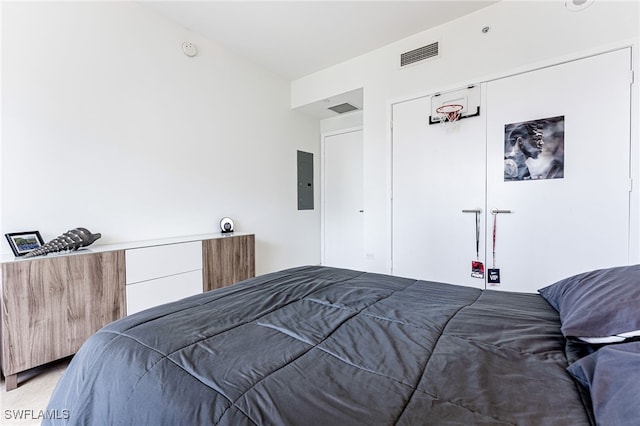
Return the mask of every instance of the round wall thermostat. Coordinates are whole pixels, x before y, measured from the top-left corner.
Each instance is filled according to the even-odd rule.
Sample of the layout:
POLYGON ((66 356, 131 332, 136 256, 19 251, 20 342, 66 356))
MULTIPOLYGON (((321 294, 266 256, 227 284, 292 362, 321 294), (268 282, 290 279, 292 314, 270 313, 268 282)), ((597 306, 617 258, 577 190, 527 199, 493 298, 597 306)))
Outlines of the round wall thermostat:
POLYGON ((231 218, 227 217, 221 219, 220 224, 221 232, 224 233, 228 233, 233 232, 233 222, 231 218))

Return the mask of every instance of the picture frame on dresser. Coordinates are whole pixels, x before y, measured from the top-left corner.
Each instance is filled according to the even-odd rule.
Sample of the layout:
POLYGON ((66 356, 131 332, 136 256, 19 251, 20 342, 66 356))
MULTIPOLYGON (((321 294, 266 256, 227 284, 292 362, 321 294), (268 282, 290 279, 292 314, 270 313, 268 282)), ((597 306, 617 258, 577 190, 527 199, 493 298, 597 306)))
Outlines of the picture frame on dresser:
POLYGON ((17 232, 4 234, 15 256, 18 257, 23 256, 32 251, 39 248, 44 245, 44 242, 39 232, 40 231, 29 231, 25 232, 17 232))

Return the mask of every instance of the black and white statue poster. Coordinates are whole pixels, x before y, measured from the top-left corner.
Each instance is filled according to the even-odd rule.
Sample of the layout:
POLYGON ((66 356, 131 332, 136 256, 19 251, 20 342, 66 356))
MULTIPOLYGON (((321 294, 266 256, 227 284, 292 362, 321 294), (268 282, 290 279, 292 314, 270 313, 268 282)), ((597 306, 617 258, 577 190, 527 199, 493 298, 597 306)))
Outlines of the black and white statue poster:
POLYGON ((509 124, 505 124, 504 155, 504 181, 514 181, 564 178, 564 116, 558 116, 549 118, 509 124))

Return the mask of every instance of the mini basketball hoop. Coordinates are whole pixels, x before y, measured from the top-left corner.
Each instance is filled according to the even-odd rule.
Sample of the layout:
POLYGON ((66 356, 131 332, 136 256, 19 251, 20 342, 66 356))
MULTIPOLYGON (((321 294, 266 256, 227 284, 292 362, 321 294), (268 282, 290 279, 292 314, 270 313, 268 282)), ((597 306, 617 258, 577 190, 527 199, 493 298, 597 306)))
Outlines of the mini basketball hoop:
POLYGON ((440 122, 443 126, 447 123, 456 121, 460 118, 460 114, 463 108, 463 105, 457 104, 444 104, 436 109, 436 111, 439 115, 440 122))

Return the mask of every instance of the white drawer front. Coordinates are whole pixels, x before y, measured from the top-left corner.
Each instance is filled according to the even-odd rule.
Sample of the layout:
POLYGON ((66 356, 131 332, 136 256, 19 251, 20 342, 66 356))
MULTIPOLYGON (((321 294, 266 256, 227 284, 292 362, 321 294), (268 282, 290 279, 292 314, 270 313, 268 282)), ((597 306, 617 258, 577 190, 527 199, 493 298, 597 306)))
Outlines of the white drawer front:
POLYGON ((202 293, 203 289, 202 284, 202 271, 199 270, 137 283, 126 286, 127 312, 127 316, 151 307, 181 299, 196 294, 202 293))
POLYGON ((126 250, 125 254, 126 262, 126 284, 130 284, 200 269, 202 269, 202 241, 195 241, 193 242, 173 244, 157 246, 126 250))

